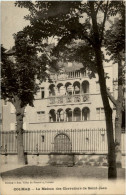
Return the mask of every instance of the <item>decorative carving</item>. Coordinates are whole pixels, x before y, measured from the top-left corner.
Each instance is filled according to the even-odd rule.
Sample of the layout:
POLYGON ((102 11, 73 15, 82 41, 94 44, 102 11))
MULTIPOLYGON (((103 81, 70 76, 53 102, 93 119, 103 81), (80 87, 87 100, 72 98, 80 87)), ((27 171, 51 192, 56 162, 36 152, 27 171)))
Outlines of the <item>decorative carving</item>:
POLYGON ((74 102, 81 102, 81 100, 80 95, 76 95, 75 97, 74 95, 74 102))
POLYGON ((50 104, 55 104, 55 97, 51 98, 50 99, 50 104))
POLYGON ((83 99, 82 97, 83 101, 84 102, 85 102, 89 100, 89 95, 83 95, 83 99))
POLYGON ((72 102, 72 96, 70 95, 66 97, 66 102, 68 103, 72 102))
POLYGON ((63 97, 59 97, 58 96, 57 101, 58 104, 63 103, 63 97))
POLYGON ((89 94, 82 95, 78 94, 79 95, 69 95, 58 97, 50 97, 50 104, 61 104, 66 103, 81 102, 85 102, 89 101, 89 94))

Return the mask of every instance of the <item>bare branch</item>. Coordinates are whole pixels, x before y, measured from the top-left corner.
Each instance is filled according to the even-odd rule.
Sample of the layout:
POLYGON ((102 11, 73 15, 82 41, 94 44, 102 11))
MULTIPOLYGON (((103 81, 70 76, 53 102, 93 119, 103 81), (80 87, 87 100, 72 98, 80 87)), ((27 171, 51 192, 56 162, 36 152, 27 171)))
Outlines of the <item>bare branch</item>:
POLYGON ((107 0, 106 8, 104 13, 104 17, 102 26, 101 37, 101 42, 102 42, 104 30, 106 20, 107 16, 108 8, 109 2, 107 0))
MULTIPOLYGON (((72 39, 76 38, 77 35, 75 34, 69 34, 69 35, 62 37, 58 43, 54 50, 59 52, 62 47, 66 45, 64 44, 71 44, 69 43, 73 40, 72 39)), ((84 35, 83 35, 81 39, 86 40, 90 43, 88 44, 91 44, 93 47, 94 43, 93 42, 88 36, 84 35)))
POLYGON ((103 2, 104 1, 100 1, 96 10, 96 16, 100 7, 103 2))

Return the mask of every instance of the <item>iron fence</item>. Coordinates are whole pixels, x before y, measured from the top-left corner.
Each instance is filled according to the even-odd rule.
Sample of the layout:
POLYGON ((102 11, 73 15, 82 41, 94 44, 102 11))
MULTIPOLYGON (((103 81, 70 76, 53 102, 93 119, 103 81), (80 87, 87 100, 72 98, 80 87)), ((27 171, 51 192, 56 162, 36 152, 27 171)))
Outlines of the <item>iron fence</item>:
MULTIPOLYGON (((106 130, 104 129, 72 129, 70 130, 44 130, 26 131, 25 129, 23 136, 24 151, 30 154, 43 154, 58 153, 62 153, 89 154, 105 154, 108 152, 107 147, 107 141, 106 130)), ((17 153, 17 136, 15 131, 2 131, 0 134, 0 138, 1 148, 0 152, 3 154, 17 153)), ((122 151, 124 154, 125 146, 125 134, 122 134, 122 151)))

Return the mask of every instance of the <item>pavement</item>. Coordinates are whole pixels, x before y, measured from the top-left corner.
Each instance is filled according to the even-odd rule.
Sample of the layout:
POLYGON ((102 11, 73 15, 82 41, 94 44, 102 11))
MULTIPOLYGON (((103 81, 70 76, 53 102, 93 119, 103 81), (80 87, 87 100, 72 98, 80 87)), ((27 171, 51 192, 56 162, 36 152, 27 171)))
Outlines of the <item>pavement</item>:
MULTIPOLYGON (((81 166, 75 167, 77 166, 69 167, 62 167, 47 165, 48 166, 36 165, 25 165, 21 166, 12 164, 13 165, 11 165, 6 164, 1 167, 1 177, 5 179, 8 178, 31 178, 70 178, 68 177, 77 178, 90 178, 103 179, 107 179, 108 172, 108 168, 99 167, 89 166, 81 166)), ((123 168, 119 168, 121 169, 117 169, 117 172, 118 178, 123 179, 125 178, 125 169, 123 168)))

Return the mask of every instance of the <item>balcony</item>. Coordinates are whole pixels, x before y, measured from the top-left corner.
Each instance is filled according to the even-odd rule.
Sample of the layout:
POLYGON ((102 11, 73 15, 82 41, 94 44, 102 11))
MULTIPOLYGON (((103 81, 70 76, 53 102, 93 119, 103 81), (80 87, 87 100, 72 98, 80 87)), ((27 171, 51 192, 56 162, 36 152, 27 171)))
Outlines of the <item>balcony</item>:
POLYGON ((65 104, 69 104, 84 103, 88 103, 90 100, 89 94, 82 94, 84 95, 80 94, 76 94, 72 95, 56 96, 58 97, 54 96, 56 97, 49 97, 49 105, 56 105, 65 104))
POLYGON ((86 72, 85 70, 85 72, 75 71, 74 72, 62 73, 57 74, 59 75, 54 74, 50 74, 50 79, 53 81, 61 81, 70 79, 74 79, 86 77, 88 76, 86 72))

